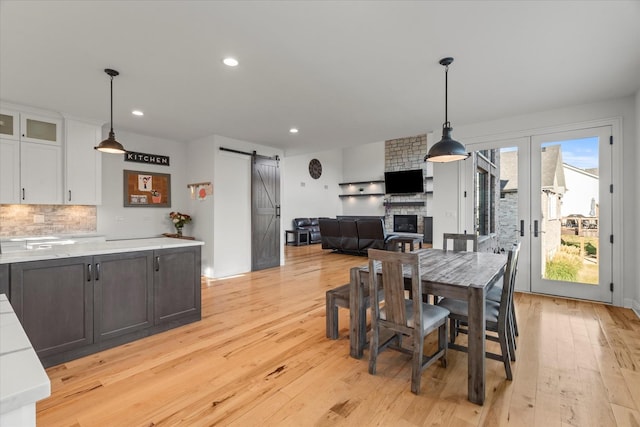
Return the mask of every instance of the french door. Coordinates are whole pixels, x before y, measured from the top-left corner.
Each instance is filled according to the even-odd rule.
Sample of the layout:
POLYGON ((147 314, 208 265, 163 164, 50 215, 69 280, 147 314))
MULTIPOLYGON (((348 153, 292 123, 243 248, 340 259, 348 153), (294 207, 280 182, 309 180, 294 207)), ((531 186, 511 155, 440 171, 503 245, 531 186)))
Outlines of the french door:
POLYGON ((612 263, 613 234, 612 219, 612 148, 610 140, 612 134, 611 125, 536 136, 531 137, 531 221, 532 227, 531 250, 531 291, 535 292, 611 303, 613 294, 612 263))
POLYGON ((522 243, 516 288, 518 290, 612 303, 612 194, 609 188, 612 182, 611 125, 573 131, 553 133, 505 140, 466 144, 467 149, 474 154, 465 164, 464 185, 467 190, 465 210, 473 218, 465 221, 465 228, 473 230, 479 237, 494 236, 493 250, 507 251, 511 244, 517 241, 522 243))

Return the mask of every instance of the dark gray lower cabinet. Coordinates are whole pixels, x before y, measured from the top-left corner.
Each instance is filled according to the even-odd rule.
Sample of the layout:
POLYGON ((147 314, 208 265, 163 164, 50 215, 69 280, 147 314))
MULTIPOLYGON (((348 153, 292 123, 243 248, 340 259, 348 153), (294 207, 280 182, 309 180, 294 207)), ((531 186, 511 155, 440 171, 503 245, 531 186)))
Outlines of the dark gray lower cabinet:
POLYGON ((93 256, 95 301, 94 328, 96 341, 101 341, 150 327, 153 323, 153 294, 152 251, 144 251, 127 253, 93 256))
POLYGON ((5 294, 9 300, 10 297, 9 288, 9 264, 0 264, 0 294, 5 294))
POLYGON ((188 317, 201 317, 201 305, 200 278, 201 266, 200 247, 190 247, 158 250, 154 252, 154 319, 156 325, 171 322, 188 317), (194 286, 195 282, 199 286, 194 286))
POLYGON ((5 275, 9 281, 10 301, 29 339, 45 367, 54 365, 188 323, 199 320, 201 316, 200 267, 200 246, 132 252, 19 263, 0 266, 0 285, 5 275))
POLYGON ((89 270, 93 257, 76 257, 70 258, 11 264, 11 303, 32 345, 41 359, 52 355, 69 351, 91 344, 93 340, 93 310, 94 292, 93 283, 89 270))

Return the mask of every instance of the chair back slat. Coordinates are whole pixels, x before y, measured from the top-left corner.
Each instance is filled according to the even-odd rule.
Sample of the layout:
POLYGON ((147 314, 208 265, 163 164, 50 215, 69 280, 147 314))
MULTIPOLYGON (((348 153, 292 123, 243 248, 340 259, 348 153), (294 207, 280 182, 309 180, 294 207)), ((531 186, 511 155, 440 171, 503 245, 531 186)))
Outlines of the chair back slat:
POLYGON ((518 262, 521 243, 519 241, 509 250, 505 272, 503 280, 503 285, 500 303, 500 310, 498 319, 498 323, 504 322, 508 322, 508 315, 512 302, 516 279, 517 266, 518 262))
POLYGON ((443 233, 443 250, 448 251, 448 241, 451 240, 453 244, 453 251, 459 252, 460 251, 469 251, 468 244, 471 243, 473 252, 477 252, 478 248, 478 243, 476 234, 465 234, 443 233))
POLYGON ((405 253, 372 249, 368 251, 370 272, 376 271, 376 274, 369 274, 370 294, 372 298, 372 316, 378 316, 378 311, 373 305, 379 305, 378 293, 371 290, 377 289, 381 286, 383 290, 384 300, 385 322, 392 323, 401 327, 407 327, 409 320, 414 320, 413 324, 420 323, 422 304, 414 304, 414 311, 417 315, 410 319, 405 305, 405 279, 403 273, 405 267, 411 269, 411 284, 412 300, 421 302, 422 287, 420 279, 419 253, 405 253), (382 284, 378 283, 381 278, 382 284), (379 273, 381 268, 381 276, 379 273))

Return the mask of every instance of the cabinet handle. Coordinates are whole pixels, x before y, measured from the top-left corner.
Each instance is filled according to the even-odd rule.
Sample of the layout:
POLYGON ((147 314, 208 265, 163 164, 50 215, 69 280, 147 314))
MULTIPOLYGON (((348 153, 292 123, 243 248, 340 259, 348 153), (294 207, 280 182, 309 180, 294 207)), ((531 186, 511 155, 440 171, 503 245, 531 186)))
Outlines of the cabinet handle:
POLYGON ((95 281, 101 280, 100 279, 100 263, 96 263, 95 281))
POLYGON ((538 232, 539 234, 538 227, 538 220, 535 220, 534 223, 534 237, 538 237, 538 232))
POLYGON ((524 220, 520 220, 520 236, 523 237, 525 232, 524 229, 524 220))
POLYGON ((160 268, 160 261, 159 256, 156 256, 155 261, 155 271, 158 272, 160 268))
POLYGON ((92 264, 88 264, 87 266, 88 280, 86 281, 91 282, 92 280, 92 264))
POLYGON ((72 197, 71 194, 71 190, 69 190, 68 193, 68 201, 71 201, 72 197))
POLYGON ((25 188, 22 188, 22 200, 25 200, 25 188))

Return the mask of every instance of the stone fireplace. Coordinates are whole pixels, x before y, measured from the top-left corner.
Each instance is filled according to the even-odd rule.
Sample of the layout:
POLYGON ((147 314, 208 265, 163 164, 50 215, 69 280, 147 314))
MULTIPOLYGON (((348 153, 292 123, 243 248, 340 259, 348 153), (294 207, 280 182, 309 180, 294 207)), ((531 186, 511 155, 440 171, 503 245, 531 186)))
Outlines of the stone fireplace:
MULTIPOLYGON (((407 216, 415 218, 412 222, 413 231, 403 231, 423 234, 426 230, 429 235, 427 239, 431 240, 431 229, 425 230, 425 219, 430 216, 430 207, 433 189, 433 167, 431 163, 423 161, 427 150, 427 134, 423 134, 414 136, 385 141, 385 171, 393 171, 417 169, 423 169, 424 183, 424 193, 393 195, 386 194, 384 202, 385 210, 385 222, 387 233, 402 232, 396 229, 396 217, 402 217, 407 216)), ((403 224, 403 228, 408 226, 403 224)))

